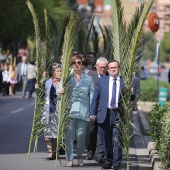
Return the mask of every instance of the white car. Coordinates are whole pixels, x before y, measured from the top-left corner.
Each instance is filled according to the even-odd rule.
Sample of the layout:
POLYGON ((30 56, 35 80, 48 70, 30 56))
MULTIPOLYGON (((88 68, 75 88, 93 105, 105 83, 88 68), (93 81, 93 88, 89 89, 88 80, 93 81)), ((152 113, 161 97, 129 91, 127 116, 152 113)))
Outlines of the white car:
POLYGON ((149 70, 150 73, 154 75, 159 75, 160 76, 162 72, 162 70, 160 66, 159 65, 159 70, 158 68, 158 64, 153 62, 150 67, 149 70))

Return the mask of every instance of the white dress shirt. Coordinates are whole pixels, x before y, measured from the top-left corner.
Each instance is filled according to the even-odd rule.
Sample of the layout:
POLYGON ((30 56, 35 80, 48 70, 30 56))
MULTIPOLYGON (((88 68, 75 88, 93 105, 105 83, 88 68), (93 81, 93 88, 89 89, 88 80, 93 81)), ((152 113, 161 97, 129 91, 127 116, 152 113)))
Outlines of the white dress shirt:
POLYGON ((26 75, 26 68, 27 70, 26 66, 28 66, 24 63, 22 63, 21 70, 21 75, 26 75))
MULTIPOLYGON (((108 108, 112 108, 110 105, 112 98, 112 92, 113 86, 114 78, 110 76, 109 79, 109 97, 108 104, 108 108)), ((120 76, 119 75, 115 78, 117 79, 116 82, 116 106, 115 104, 116 107, 114 108, 118 108, 118 103, 119 99, 117 98, 119 98, 120 84, 120 76)))

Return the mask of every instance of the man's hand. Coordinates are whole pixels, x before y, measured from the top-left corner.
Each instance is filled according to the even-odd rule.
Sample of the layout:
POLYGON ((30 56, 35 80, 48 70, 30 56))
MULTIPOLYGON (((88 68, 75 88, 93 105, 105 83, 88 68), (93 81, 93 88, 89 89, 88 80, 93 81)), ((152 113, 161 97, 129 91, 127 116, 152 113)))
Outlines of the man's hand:
POLYGON ((90 116, 90 119, 94 121, 98 118, 95 116, 90 116))

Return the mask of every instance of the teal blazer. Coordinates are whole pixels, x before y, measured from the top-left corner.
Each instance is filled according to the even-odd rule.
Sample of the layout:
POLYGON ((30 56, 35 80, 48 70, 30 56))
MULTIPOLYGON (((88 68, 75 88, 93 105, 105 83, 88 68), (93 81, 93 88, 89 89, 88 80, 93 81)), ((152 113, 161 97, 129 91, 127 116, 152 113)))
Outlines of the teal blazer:
POLYGON ((94 91, 94 86, 93 82, 92 77, 89 76, 89 75, 82 73, 81 79, 79 84, 76 87, 76 83, 74 77, 71 77, 69 84, 70 84, 70 101, 71 103, 69 112, 69 116, 70 118, 74 118, 83 120, 87 121, 91 120, 89 118, 89 112, 92 99, 94 91))

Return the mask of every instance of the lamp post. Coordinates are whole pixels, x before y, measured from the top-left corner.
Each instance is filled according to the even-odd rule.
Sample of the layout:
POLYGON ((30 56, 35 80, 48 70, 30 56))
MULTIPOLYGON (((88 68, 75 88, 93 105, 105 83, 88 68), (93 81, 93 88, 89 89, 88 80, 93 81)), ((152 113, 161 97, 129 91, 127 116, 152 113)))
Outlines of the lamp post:
POLYGON ((154 12, 150 12, 148 16, 148 23, 149 27, 152 32, 157 32, 159 29, 159 39, 158 37, 159 41, 157 42, 156 51, 156 59, 158 68, 157 69, 157 104, 159 101, 159 61, 160 45, 160 35, 161 37, 159 28, 160 26, 160 21, 158 15, 154 12))

